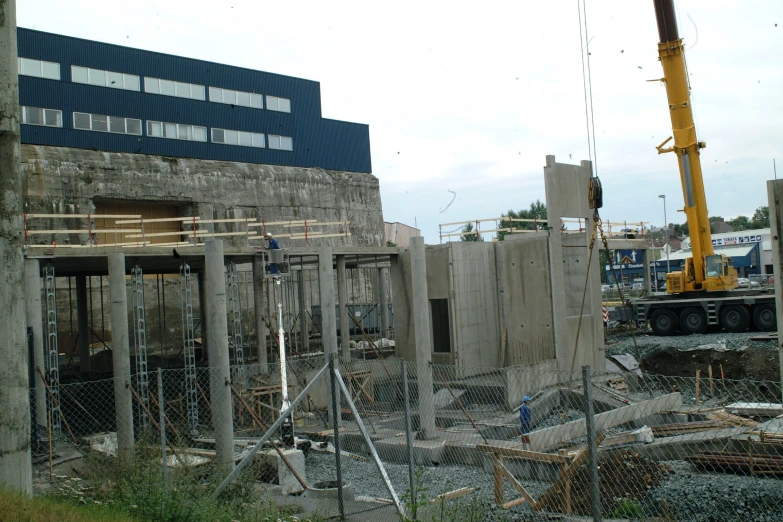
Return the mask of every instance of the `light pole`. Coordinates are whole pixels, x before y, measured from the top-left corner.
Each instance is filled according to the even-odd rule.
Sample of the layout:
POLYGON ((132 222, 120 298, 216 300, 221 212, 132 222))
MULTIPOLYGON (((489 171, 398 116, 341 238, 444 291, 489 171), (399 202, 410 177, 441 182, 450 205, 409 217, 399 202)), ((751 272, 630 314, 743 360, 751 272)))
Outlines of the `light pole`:
POLYGON ((669 251, 668 238, 668 223, 666 215, 666 195, 658 195, 659 198, 663 199, 664 209, 665 238, 665 243, 667 262, 667 275, 670 271, 669 251))

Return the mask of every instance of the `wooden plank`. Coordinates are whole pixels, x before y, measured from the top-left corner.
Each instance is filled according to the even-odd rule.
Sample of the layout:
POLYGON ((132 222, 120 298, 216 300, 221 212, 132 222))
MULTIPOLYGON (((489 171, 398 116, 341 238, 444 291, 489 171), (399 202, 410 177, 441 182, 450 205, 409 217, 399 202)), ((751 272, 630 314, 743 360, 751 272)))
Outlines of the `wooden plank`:
POLYGON ((475 492, 478 489, 476 488, 465 487, 442 494, 437 496, 429 501, 430 504, 435 504, 447 500, 451 500, 462 497, 475 492))
POLYGON ((506 457, 517 458, 539 462, 555 463, 559 464, 563 463, 567 464, 572 462, 572 459, 566 456, 555 454, 537 452, 512 448, 480 444, 476 444, 476 449, 483 452, 506 457))
POLYGON ((494 492, 495 504, 502 505, 504 501, 503 480, 503 475, 500 469, 502 456, 498 458, 493 455, 492 457, 494 469, 494 492))
POLYGON ((526 502, 526 498, 522 497, 513 500, 505 503, 500 506, 503 509, 510 509, 526 502))
POLYGON ((191 222, 195 220, 197 223, 202 222, 198 216, 182 217, 156 218, 145 219, 140 216, 131 216, 127 215, 125 216, 115 216, 119 218, 125 217, 130 218, 138 218, 136 219, 130 219, 118 221, 115 224, 130 224, 153 223, 182 222, 191 222))
POLYGON ((289 220, 287 221, 265 222, 258 222, 249 224, 249 226, 256 227, 270 226, 281 225, 287 225, 300 224, 303 226, 305 221, 310 225, 310 223, 316 223, 319 221, 315 219, 311 220, 289 220))
MULTIPOLYGON (((499 467, 501 473, 523 497, 526 501, 530 503, 531 508, 535 509, 536 503, 535 499, 527 491, 516 479, 497 457, 494 457, 496 466, 499 467)), ((502 487, 502 478, 501 480, 501 489, 502 487)), ((503 505, 501 501, 500 505, 503 505)))
POLYGON ((47 230, 29 229, 24 232, 28 235, 60 234, 97 234, 101 233, 106 234, 123 234, 129 231, 132 232, 141 232, 141 229, 134 229, 130 230, 124 229, 80 229, 61 229, 47 230))
POLYGON ((315 239, 319 238, 338 237, 347 237, 353 235, 349 232, 345 233, 323 234, 313 235, 315 234, 309 234, 306 236, 303 234, 291 235, 291 240, 310 238, 315 239))
POLYGON ((142 215, 127 215, 105 214, 25 214, 26 219, 46 218, 63 219, 84 219, 88 218, 107 219, 138 218, 142 215))

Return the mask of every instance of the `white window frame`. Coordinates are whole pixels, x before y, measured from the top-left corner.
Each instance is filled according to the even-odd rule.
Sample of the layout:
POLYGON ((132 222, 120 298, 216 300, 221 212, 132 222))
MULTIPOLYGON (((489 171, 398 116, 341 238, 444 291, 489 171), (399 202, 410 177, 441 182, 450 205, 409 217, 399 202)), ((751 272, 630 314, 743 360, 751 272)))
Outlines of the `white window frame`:
POLYGON ((28 125, 41 126, 55 128, 62 128, 62 110, 25 106, 20 106, 21 123, 28 125), (28 116, 28 109, 36 109, 42 111, 42 119, 43 123, 30 123, 28 116), (57 113, 57 125, 50 125, 46 124, 46 119, 47 111, 57 113))
POLYGON ((176 123, 147 120, 146 135, 151 138, 174 139, 183 141, 206 142, 207 128, 202 126, 187 124, 178 124, 176 123), (157 136, 150 134, 150 125, 159 125, 161 130, 161 135, 157 136), (204 129, 204 140, 200 140, 196 139, 196 129, 204 129), (173 126, 175 136, 167 136, 167 125, 173 126), (180 137, 180 130, 183 129, 186 137, 180 137))
POLYGON ((289 136, 275 135, 270 134, 268 137, 268 148, 271 150, 280 150, 289 152, 293 152, 293 138, 289 136), (291 146, 290 148, 283 148, 283 139, 290 140, 291 146), (279 146, 273 146, 273 142, 276 140, 279 144, 279 146))
POLYGON ((278 112, 291 113, 291 101, 289 98, 277 97, 279 96, 266 95, 266 104, 267 110, 270 110, 278 112), (286 108, 280 109, 280 101, 284 101, 287 105, 287 111, 286 108))
POLYGON ((56 62, 52 62, 30 58, 18 57, 18 74, 28 76, 56 80, 61 80, 61 69, 60 64, 56 62), (37 63, 38 74, 32 74, 22 71, 23 67, 22 67, 24 59, 25 60, 37 63), (52 76, 45 76, 43 73, 43 65, 45 64, 57 67, 57 72, 56 77, 52 76))
POLYGON ((144 77, 144 91, 142 92, 186 99, 191 99, 199 101, 206 101, 206 90, 204 85, 164 79, 149 77, 144 77), (162 81, 170 82, 174 85, 174 90, 173 94, 161 93, 160 85, 162 81), (187 86, 188 96, 183 96, 178 93, 178 86, 183 86, 182 89, 184 92, 184 86, 187 86), (149 90, 147 85, 154 85, 156 90, 149 90))
POLYGON ((72 83, 77 83, 87 85, 111 88, 134 91, 140 91, 141 87, 141 76, 114 71, 95 69, 83 66, 71 65, 71 79, 72 83), (78 81, 74 79, 77 76, 73 73, 77 69, 82 69, 87 71, 87 82, 78 81), (122 85, 113 85, 109 83, 109 74, 116 74, 121 76, 122 80, 122 85), (102 76, 104 84, 91 83, 92 76, 102 76), (129 87, 128 82, 132 79, 136 79, 136 86, 129 87))
POLYGON ((211 128, 210 137, 211 142, 217 144, 238 146, 248 148, 266 148, 266 138, 264 134, 250 131, 240 131, 228 129, 216 128, 211 128), (236 133, 237 137, 236 143, 230 143, 226 142, 226 133, 236 133), (239 143, 240 139, 240 135, 249 135, 250 139, 250 145, 247 145, 239 143), (215 141, 214 136, 215 130, 223 132, 223 141, 215 141))
POLYGON ((143 132, 142 125, 142 120, 137 118, 133 118, 113 116, 89 113, 83 113, 79 111, 74 111, 72 114, 72 125, 74 130, 90 131, 95 132, 102 132, 112 134, 122 134, 132 136, 141 136, 143 132), (76 127, 76 114, 87 115, 90 123, 90 128, 87 129, 76 127), (107 130, 97 129, 93 129, 93 116, 103 117, 106 118, 107 126, 107 130), (111 131, 111 118, 120 118, 124 120, 124 125, 123 132, 111 131), (132 133, 128 132, 128 120, 134 120, 139 122, 139 133, 132 133))
POLYGON ((262 94, 223 88, 213 86, 209 86, 209 102, 226 104, 257 109, 264 109, 264 95, 262 94), (239 95, 247 95, 248 99, 248 104, 239 104, 239 95), (224 101, 224 98, 227 93, 233 94, 233 101, 224 101), (254 100, 261 103, 258 107, 253 105, 254 100))

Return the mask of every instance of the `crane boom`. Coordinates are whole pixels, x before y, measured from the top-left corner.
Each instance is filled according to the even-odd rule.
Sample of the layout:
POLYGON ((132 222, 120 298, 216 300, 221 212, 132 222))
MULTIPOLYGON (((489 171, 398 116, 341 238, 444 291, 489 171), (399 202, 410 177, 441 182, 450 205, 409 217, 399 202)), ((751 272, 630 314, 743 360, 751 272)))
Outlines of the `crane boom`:
POLYGON ((692 257, 685 260, 683 271, 668 273, 667 278, 667 293, 677 293, 730 290, 737 287, 737 275, 729 259, 721 255, 715 255, 713 247, 700 159, 700 150, 707 145, 698 140, 693 115, 683 41, 679 36, 673 4, 673 0, 654 0, 659 36, 658 52, 664 75, 662 79, 666 89, 674 140, 673 146, 665 147, 672 137, 657 146, 658 153, 673 153, 677 156, 685 205, 684 209, 689 227, 691 241, 692 257))

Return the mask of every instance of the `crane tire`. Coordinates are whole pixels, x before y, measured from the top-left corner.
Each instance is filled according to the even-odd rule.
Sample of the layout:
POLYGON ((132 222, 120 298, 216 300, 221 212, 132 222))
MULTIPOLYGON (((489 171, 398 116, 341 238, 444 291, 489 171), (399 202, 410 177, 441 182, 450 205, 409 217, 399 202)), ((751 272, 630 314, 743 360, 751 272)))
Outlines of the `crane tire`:
POLYGON ((728 332, 732 332, 733 333, 746 331, 750 325, 751 319, 749 310, 746 306, 738 305, 732 305, 721 308, 720 316, 720 325, 728 332))
POLYGON ((672 311, 667 309, 660 309, 653 312, 650 318, 649 323, 654 333, 660 336, 670 336, 676 334, 678 323, 677 315, 672 311))
POLYGON ((763 304, 755 306, 753 317, 754 323, 759 330, 764 331, 774 331, 777 327, 775 306, 772 304, 763 304))
POLYGON ((708 325, 707 316, 705 312, 702 308, 692 307, 688 307, 682 311, 679 318, 680 328, 687 334, 700 334, 706 332, 708 325))

